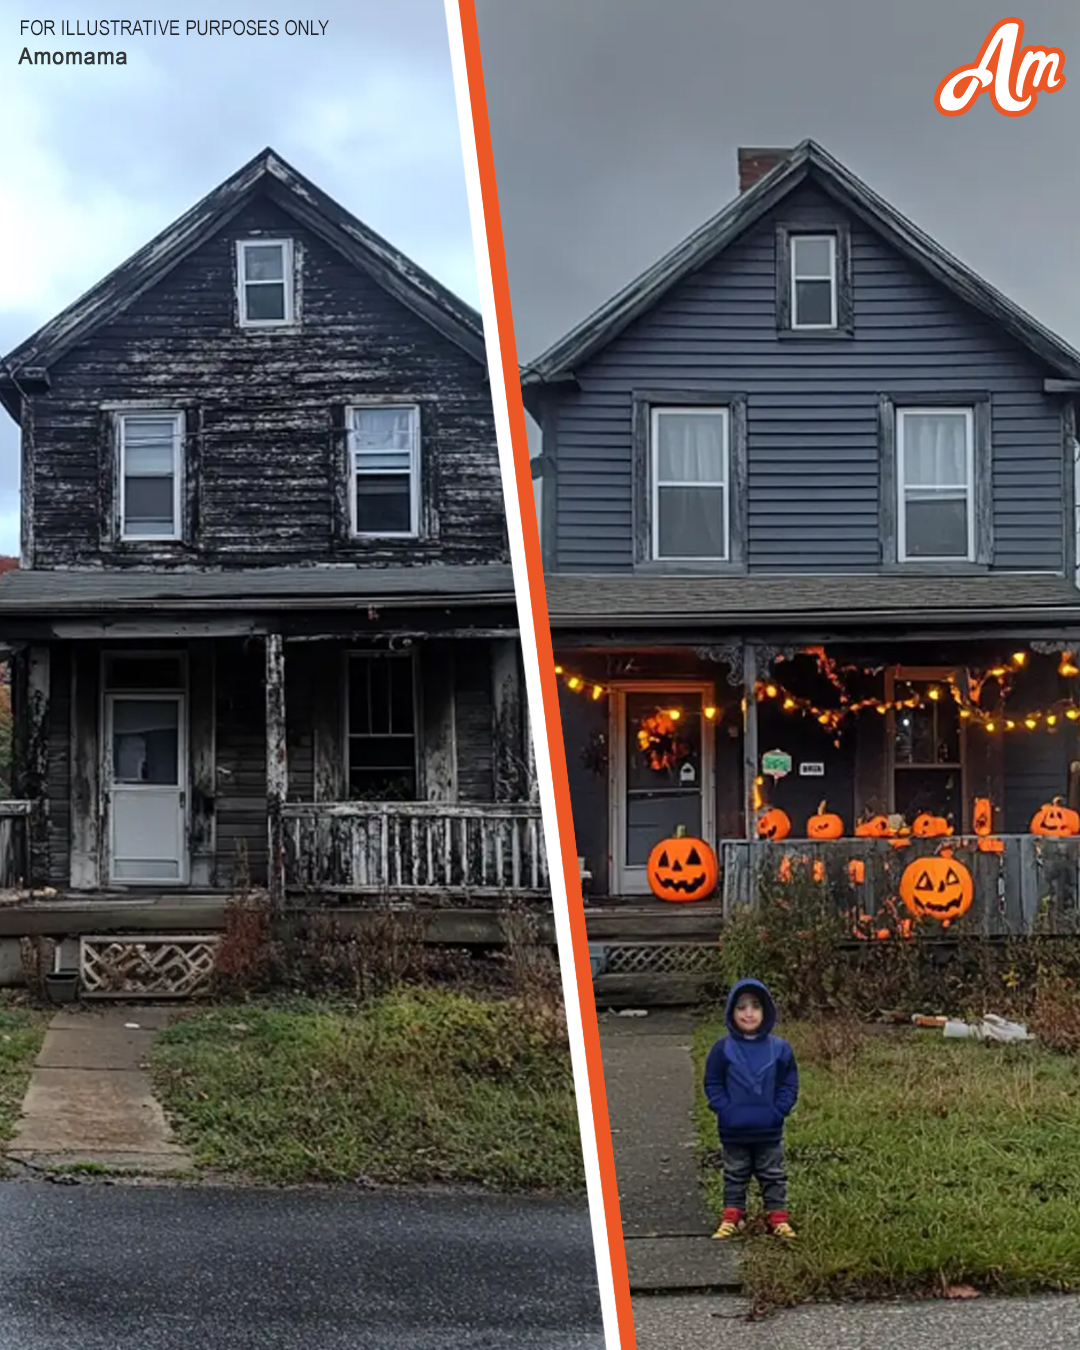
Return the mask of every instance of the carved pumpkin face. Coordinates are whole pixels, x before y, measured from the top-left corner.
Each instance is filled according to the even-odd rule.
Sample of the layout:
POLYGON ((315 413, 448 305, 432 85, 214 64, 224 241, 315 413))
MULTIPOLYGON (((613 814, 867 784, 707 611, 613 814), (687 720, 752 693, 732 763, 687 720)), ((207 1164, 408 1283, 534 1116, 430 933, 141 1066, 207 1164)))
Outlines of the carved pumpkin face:
POLYGON ((1071 837, 1080 833, 1080 814, 1067 808, 1061 798, 1055 798, 1052 803, 1045 804, 1037 811, 1031 822, 1030 829, 1032 834, 1050 837, 1071 837))
POLYGON ((715 852, 703 840, 687 835, 684 827, 680 826, 672 837, 660 841, 651 851, 647 864, 647 877, 654 895, 663 900, 681 902, 705 899, 715 888, 719 876, 715 852))
POLYGON ((822 801, 819 805, 817 813, 809 818, 807 824, 807 837, 811 839, 830 840, 842 837, 844 828, 842 819, 838 814, 825 812, 826 802, 822 801))
POLYGON ((769 807, 758 815, 756 825, 756 831, 759 839, 779 841, 787 838, 790 833, 791 825, 790 820, 786 813, 777 807, 769 807))
POLYGON ((990 835, 993 825, 993 808, 989 798, 975 798, 972 817, 972 825, 973 831, 978 837, 990 835))
POLYGON ((856 837, 871 838, 887 838, 892 836, 894 832, 888 816, 884 815, 876 815, 857 824, 855 831, 856 837))
POLYGON ((912 824, 911 832, 914 837, 921 838, 928 838, 947 837, 952 833, 949 821, 943 817, 937 816, 925 812, 916 816, 912 824))
POLYGON ((971 907, 974 891, 972 875, 968 869, 946 852, 940 856, 917 859, 908 864, 900 880, 900 896, 908 910, 916 917, 931 918, 946 925, 962 916, 971 907))

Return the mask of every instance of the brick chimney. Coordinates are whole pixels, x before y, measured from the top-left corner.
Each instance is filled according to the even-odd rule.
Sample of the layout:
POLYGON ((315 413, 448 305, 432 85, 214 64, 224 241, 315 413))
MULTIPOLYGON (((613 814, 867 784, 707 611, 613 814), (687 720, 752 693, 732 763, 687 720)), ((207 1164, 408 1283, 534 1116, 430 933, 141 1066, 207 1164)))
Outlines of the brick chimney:
POLYGON ((792 153, 792 149, 778 148, 746 148, 740 147, 737 152, 738 162, 739 193, 745 192, 774 167, 788 159, 792 153))

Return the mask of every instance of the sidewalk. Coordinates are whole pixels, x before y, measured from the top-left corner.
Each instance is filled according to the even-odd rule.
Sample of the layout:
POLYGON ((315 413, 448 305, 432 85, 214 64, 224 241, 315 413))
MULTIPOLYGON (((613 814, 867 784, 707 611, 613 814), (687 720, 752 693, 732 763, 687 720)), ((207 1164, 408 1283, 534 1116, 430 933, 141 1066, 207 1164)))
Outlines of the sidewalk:
POLYGON ((697 1087, 690 1053, 695 1016, 682 1011, 657 1010, 644 1017, 622 1017, 609 1012, 598 1019, 631 1290, 632 1294, 738 1290, 740 1286, 737 1251, 710 1238, 717 1219, 704 1206, 698 1172, 696 1134, 692 1115, 697 1087))
POLYGON ((158 1007, 114 1006, 106 1009, 58 1013, 51 1021, 24 1100, 18 1132, 6 1150, 10 1160, 37 1167, 52 1168, 86 1164, 137 1174, 175 1174, 192 1169, 191 1157, 174 1139, 161 1107, 154 1097, 145 1067, 156 1032, 168 1024, 170 1009, 158 1007))

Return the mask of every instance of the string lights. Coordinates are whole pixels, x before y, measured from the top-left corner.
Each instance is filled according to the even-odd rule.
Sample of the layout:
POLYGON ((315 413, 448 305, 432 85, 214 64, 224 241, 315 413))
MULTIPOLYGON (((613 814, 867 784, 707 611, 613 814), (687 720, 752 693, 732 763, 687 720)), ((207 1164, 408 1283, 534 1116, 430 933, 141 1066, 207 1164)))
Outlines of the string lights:
MULTIPOLYGON (((949 699, 957 705, 959 718, 965 726, 978 726, 990 734, 1059 729, 1063 724, 1080 722, 1080 702, 1074 697, 1060 698, 1046 707, 1019 712, 1006 707, 1014 676, 1028 667, 1028 651, 1013 652, 1007 661, 983 670, 944 675, 920 689, 900 677, 897 682, 911 690, 903 696, 886 699, 876 695, 854 699, 844 679, 844 673, 863 673, 858 666, 840 666, 822 647, 808 647, 803 654, 814 657, 819 673, 835 688, 839 696, 837 706, 826 707, 788 690, 775 675, 758 681, 753 692, 757 703, 772 702, 785 713, 811 717, 836 737, 848 721, 871 708, 880 715, 927 708, 949 699), (982 692, 988 680, 996 680, 998 696, 995 709, 981 707, 982 692)), ((557 664, 555 671, 568 689, 598 701, 610 692, 609 687, 557 664)), ((1056 673, 1068 680, 1080 676, 1075 651, 1062 651, 1056 673)), ((725 710, 708 703, 700 709, 706 721, 717 722, 725 710)), ((656 710, 677 722, 684 710, 673 706, 656 710)))

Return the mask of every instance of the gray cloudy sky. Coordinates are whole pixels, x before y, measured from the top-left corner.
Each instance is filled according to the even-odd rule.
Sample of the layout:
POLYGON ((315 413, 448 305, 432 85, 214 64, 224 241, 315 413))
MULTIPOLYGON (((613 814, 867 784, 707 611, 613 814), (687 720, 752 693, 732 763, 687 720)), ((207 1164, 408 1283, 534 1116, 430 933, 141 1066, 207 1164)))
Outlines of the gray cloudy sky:
POLYGON ((716 0, 476 0, 519 356, 525 363, 735 196, 735 155, 738 145, 793 145, 811 136, 929 233, 1073 345, 1080 346, 1080 9, 1075 0, 901 0, 754 0, 753 4, 716 0), (1066 85, 1022 118, 1000 116, 985 95, 963 116, 945 119, 933 106, 935 87, 952 69, 974 61, 991 28, 1008 15, 1025 21, 1024 45, 1058 46, 1065 54, 1066 85))
MULTIPOLYGON (((441 0, 323 0, 294 7, 234 0, 227 6, 89 5, 61 0, 33 6, 0 0, 0 111, 5 132, 0 141, 0 232, 5 262, 0 290, 0 351, 8 351, 269 144, 304 174, 474 306, 478 296, 444 10, 441 0), (326 37, 138 37, 52 41, 19 36, 22 17, 84 19, 96 10, 121 18, 196 18, 327 18, 326 37), (17 64, 22 47, 60 49, 97 47, 128 52, 126 67, 35 67, 17 64)), ((18 435, 0 409, 0 553, 18 552, 18 435)))

